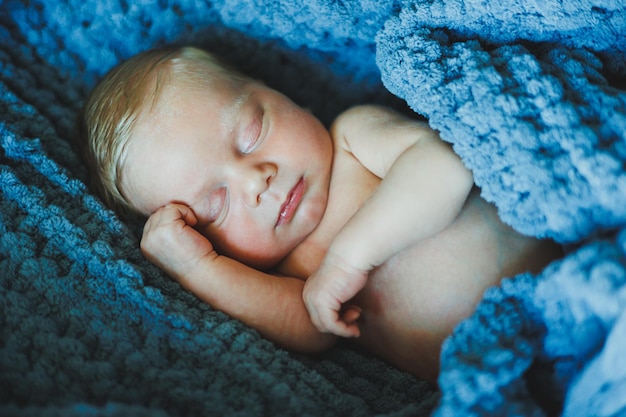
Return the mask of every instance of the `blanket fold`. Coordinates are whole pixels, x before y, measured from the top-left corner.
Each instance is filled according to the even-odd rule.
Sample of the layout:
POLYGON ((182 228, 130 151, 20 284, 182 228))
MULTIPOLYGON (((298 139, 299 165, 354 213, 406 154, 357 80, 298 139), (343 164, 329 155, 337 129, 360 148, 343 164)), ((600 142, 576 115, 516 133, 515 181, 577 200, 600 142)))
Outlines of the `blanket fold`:
POLYGON ((535 53, 520 45, 506 45, 493 49, 476 40, 459 40, 452 32, 422 27, 417 14, 403 12, 398 19, 392 19, 378 37, 378 62, 386 88, 405 99, 415 111, 426 116, 432 126, 440 131, 443 138, 453 144, 455 150, 473 172, 477 185, 481 187, 485 198, 498 206, 501 218, 522 233, 540 237, 550 237, 562 242, 578 242, 597 229, 621 226, 626 219, 626 184, 624 134, 626 130, 626 94, 610 86, 598 71, 601 65, 595 56, 585 51, 540 46, 535 53))
MULTIPOLYGON (((455 17, 454 4, 437 14, 436 2, 403 10, 397 18, 390 19, 377 37, 377 60, 385 86, 426 117, 470 167, 485 199, 496 203, 501 218, 522 233, 584 246, 536 277, 520 276, 487 293, 474 316, 458 327, 443 349, 442 401, 435 415, 544 415, 563 411, 564 415, 596 415, 601 407, 605 415, 618 415, 626 409, 626 402, 617 399, 624 375, 621 370, 606 366, 609 357, 626 344, 620 318, 624 315, 625 253, 623 243, 626 199, 626 95, 606 81, 601 61, 589 51, 551 44, 493 44, 505 40, 494 35, 490 25, 478 34, 466 27, 460 28, 457 21, 441 23, 441 16, 455 17), (590 361, 594 364, 591 369, 581 372, 590 361), (611 406, 590 408, 605 403, 611 406), (565 394, 571 385, 572 394, 565 394)), ((607 24, 594 30, 614 35, 612 46, 623 42, 616 35, 624 32, 624 23, 617 32, 615 22, 623 22, 624 9, 606 14, 607 24)), ((544 33, 533 37, 523 24, 519 38, 542 42, 544 33)), ((565 28, 572 24, 568 20, 559 23, 565 28)), ((586 20, 584 9, 576 12, 586 20)))

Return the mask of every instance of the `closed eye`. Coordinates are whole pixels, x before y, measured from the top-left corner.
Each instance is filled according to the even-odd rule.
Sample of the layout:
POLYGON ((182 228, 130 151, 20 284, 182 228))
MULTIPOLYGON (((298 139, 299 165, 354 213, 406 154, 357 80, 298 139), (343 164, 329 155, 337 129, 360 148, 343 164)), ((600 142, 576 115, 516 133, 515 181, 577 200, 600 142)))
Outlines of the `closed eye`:
POLYGON ((240 149, 241 153, 245 155, 250 153, 254 151, 258 147, 261 142, 262 131, 263 129, 263 123, 262 118, 259 114, 255 114, 250 123, 243 131, 240 137, 240 149))
POLYGON ((211 223, 220 223, 224 218, 228 210, 228 192, 227 188, 223 186, 211 192, 208 199, 207 220, 211 223))

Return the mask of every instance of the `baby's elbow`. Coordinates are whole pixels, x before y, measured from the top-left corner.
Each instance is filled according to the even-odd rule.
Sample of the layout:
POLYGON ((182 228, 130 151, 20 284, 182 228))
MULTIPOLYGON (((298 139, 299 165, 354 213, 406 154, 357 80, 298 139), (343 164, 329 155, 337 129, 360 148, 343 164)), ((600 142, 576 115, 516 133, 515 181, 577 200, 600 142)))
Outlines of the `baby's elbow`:
POLYGON ((448 179, 444 187, 449 190, 458 201, 459 203, 459 210, 464 204, 475 184, 472 171, 468 169, 460 158, 455 153, 452 158, 452 163, 446 168, 448 172, 448 179))
POLYGON ((452 168, 458 171, 454 175, 454 180, 446 183, 439 189, 442 190, 441 200, 441 204, 436 204, 436 209, 439 214, 439 219, 441 220, 443 228, 447 227, 454 222, 463 210, 475 186, 473 176, 470 171, 463 166, 459 166, 452 168))
POLYGON ((462 177, 461 182, 462 193, 463 197, 463 201, 465 201, 474 187, 475 185, 474 179, 472 171, 463 165, 460 169, 462 170, 461 177, 462 177))

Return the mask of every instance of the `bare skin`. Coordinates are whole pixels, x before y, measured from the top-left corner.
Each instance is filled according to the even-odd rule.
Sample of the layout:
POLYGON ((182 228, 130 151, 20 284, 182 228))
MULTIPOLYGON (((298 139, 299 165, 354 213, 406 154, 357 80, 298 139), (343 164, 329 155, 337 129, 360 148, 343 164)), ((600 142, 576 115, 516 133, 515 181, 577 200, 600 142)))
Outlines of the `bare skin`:
POLYGON ((257 329, 261 334, 285 348, 306 352, 319 352, 333 345, 337 335, 350 337, 398 367, 435 382, 441 343, 459 321, 470 315, 485 289, 503 278, 526 270, 539 270, 560 253, 556 245, 521 236, 499 222, 495 209, 472 190, 472 177, 449 148, 427 126, 378 107, 363 107, 339 119, 329 133, 310 115, 279 94, 252 82, 230 90, 222 85, 210 94, 178 85, 164 91, 164 99, 140 117, 125 162, 124 192, 136 209, 148 216, 141 245, 144 255, 202 300, 257 329), (329 297, 325 284, 348 283, 339 298, 329 297), (331 274, 338 258, 353 261, 354 267, 334 269, 341 276, 331 274))
MULTIPOLYGON (((442 342, 459 322, 471 315, 486 289, 499 283, 503 277, 511 277, 523 272, 539 272, 551 261, 562 255, 560 247, 551 241, 542 241, 521 235, 500 221, 496 208, 480 197, 479 190, 475 188, 470 194, 461 212, 454 222, 442 231, 402 251, 371 272, 367 284, 352 302, 362 309, 358 321, 360 335, 355 342, 400 368, 434 383, 439 373, 439 353, 442 342)), ((339 229, 361 206, 378 186, 381 180, 344 153, 336 152, 334 160, 332 178, 342 178, 342 181, 331 181, 327 214, 318 231, 322 234, 324 228, 339 229)), ((280 264, 278 270, 305 279, 318 269, 326 252, 323 248, 316 249, 302 245, 280 264), (310 259, 305 253, 317 253, 316 259, 310 259), (289 265, 302 265, 298 269, 289 265), (306 258, 309 262, 304 262, 299 258, 306 258)), ((309 241, 315 241, 314 234, 309 241)))
POLYGON ((561 254, 559 246, 546 241, 542 242, 522 236, 500 222, 494 207, 483 201, 475 191, 470 197, 463 211, 453 224, 435 236, 427 239, 395 256, 370 274, 368 284, 354 301, 363 309, 359 322, 361 334, 355 341, 398 367, 432 382, 436 380, 439 370, 439 351, 443 341, 460 321, 471 315, 486 289, 499 283, 502 277, 511 277, 526 271, 537 272, 561 254))

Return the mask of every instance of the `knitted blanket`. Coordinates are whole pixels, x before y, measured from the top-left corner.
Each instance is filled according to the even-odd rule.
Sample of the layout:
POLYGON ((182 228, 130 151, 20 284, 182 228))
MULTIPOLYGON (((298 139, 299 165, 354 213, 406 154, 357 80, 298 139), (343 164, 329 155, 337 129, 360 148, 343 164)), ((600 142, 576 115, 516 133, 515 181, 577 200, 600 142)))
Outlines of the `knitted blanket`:
POLYGON ((618 416, 626 414, 626 182, 626 3, 619 0, 509 0, 369 0, 292 2, 285 0, 172 0, 130 2, 121 0, 0 0, 0 416, 495 416, 618 416), (459 325, 443 345, 440 391, 345 343, 320 356, 297 355, 278 348, 250 328, 197 300, 143 258, 137 246, 142 224, 117 219, 86 186, 86 170, 73 145, 75 116, 94 83, 113 65, 142 50, 167 43, 191 43, 219 52, 249 73, 314 111, 326 123, 351 104, 372 102, 413 109, 417 116, 425 116, 472 170, 483 197, 496 205, 503 220, 522 233, 563 242, 568 254, 537 275, 508 276, 500 286, 489 289, 473 315, 459 325))

